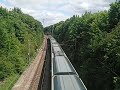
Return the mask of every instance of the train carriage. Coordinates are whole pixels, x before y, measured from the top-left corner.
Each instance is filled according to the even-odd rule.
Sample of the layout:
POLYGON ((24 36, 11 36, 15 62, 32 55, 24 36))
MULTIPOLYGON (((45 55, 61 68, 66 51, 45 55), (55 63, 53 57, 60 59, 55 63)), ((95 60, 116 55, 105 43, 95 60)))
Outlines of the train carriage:
POLYGON ((51 66, 52 76, 51 74, 52 78, 51 76, 52 79, 51 82, 52 80, 51 85, 51 90, 87 90, 87 89, 82 81, 79 77, 76 71, 68 58, 60 46, 55 39, 51 36, 48 38, 50 38, 51 46, 51 66))

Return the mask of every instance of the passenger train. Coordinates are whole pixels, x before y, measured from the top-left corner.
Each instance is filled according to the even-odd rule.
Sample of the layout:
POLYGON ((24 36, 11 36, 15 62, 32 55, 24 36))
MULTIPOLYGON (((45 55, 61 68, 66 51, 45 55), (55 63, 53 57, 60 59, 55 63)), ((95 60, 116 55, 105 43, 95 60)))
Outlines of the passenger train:
POLYGON ((51 90, 87 90, 86 86, 84 84, 80 78, 78 74, 68 58, 61 47, 55 39, 51 36, 49 36, 49 37, 51 44, 51 75, 52 73, 51 78, 52 78, 51 81, 51 90))

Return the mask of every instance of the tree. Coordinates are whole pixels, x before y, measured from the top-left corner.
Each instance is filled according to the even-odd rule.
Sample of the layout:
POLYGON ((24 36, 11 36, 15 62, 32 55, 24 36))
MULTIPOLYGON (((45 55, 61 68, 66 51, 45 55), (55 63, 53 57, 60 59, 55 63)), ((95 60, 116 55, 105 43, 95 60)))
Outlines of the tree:
POLYGON ((116 1, 116 2, 111 4, 110 6, 109 15, 109 24, 110 24, 109 28, 111 29, 115 27, 120 20, 120 1, 116 1))

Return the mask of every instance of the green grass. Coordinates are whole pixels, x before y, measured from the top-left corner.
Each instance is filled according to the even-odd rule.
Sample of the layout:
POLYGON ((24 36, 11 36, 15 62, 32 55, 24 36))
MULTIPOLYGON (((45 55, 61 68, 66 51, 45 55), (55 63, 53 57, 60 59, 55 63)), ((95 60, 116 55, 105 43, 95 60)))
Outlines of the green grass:
MULTIPOLYGON (((0 82, 0 90, 11 90, 14 85, 20 76, 19 74, 13 74, 9 76, 8 75, 8 79, 7 77, 1 84, 0 82)), ((24 70, 30 65, 36 56, 38 52, 34 52, 33 56, 30 58, 30 63, 29 64, 25 66, 24 70)))
MULTIPOLYGON (((0 82, 0 90, 11 90, 14 85, 16 82, 19 79, 20 75, 19 74, 13 74, 9 76, 3 82, 0 82)), ((35 58, 37 56, 38 52, 35 52, 33 53, 33 56, 30 57, 30 63, 28 64, 24 67, 24 72, 26 68, 28 68, 28 67, 32 62, 35 58)), ((40 45, 41 46, 41 45, 40 45)), ((41 47, 40 48, 41 48, 41 47)))
POLYGON ((13 86, 15 82, 16 82, 20 75, 16 74, 14 74, 5 79, 3 83, 0 84, 0 90, 11 90, 11 89, 13 86))

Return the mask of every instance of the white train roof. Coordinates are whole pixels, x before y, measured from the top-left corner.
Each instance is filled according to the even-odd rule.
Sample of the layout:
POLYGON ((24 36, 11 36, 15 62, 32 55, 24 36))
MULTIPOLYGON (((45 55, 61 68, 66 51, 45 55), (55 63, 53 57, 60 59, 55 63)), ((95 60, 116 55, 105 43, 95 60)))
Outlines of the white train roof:
POLYGON ((54 90, 87 90, 85 86, 80 78, 74 75, 59 75, 55 77, 54 78, 54 88, 53 86, 54 90))
POLYGON ((64 74, 69 74, 67 75, 72 74, 77 74, 75 70, 73 68, 71 64, 70 64, 65 56, 55 56, 54 60, 53 61, 53 67, 54 65, 53 69, 53 73, 54 75, 57 74, 55 75, 64 74))

